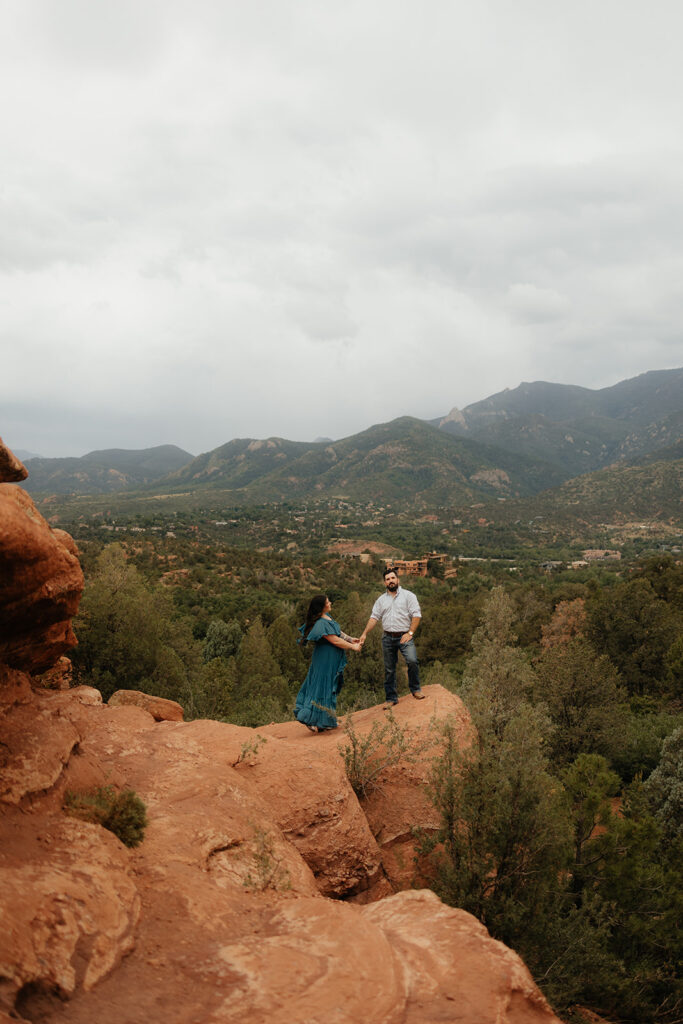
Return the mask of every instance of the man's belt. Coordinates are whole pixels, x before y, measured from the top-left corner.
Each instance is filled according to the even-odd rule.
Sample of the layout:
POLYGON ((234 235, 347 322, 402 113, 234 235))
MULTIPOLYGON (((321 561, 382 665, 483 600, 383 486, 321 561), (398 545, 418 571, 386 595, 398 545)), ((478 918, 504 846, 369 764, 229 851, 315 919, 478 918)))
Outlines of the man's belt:
POLYGON ((407 630, 396 632, 386 631, 385 629, 384 635, 394 638, 398 638, 402 637, 407 630))

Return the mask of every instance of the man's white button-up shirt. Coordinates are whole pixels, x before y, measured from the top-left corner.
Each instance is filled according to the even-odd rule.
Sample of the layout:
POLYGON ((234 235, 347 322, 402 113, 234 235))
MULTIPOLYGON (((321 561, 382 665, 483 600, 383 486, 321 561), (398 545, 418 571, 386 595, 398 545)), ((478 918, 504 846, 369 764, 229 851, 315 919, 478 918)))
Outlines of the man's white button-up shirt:
POLYGON ((406 632, 410 630, 412 618, 422 616, 418 600, 412 592, 399 587, 394 598, 387 592, 379 597, 374 604, 371 613, 371 618, 381 621, 383 630, 387 632, 406 632))

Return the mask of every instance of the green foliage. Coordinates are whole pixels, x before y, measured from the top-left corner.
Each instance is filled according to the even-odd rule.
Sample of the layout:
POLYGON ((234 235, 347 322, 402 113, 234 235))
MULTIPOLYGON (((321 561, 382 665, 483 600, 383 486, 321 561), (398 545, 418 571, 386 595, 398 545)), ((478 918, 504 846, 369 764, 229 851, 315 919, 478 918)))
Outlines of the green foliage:
POLYGON ((428 792, 440 814, 441 826, 437 834, 425 843, 436 872, 436 890, 445 901, 475 914, 493 934, 528 956, 535 949, 558 897, 558 877, 570 858, 569 829, 560 788, 547 771, 539 722, 522 705, 497 727, 485 730, 471 746, 463 751, 452 721, 443 726, 443 750, 433 765, 428 792))
POLYGON ((501 736, 509 719, 516 714, 521 706, 527 707, 527 698, 533 693, 536 682, 535 676, 527 655, 515 645, 516 636, 513 631, 514 607, 509 596, 499 587, 493 590, 485 602, 481 622, 472 636, 472 655, 467 663, 463 677, 462 694, 473 716, 477 728, 501 736))
POLYGON ((388 711, 382 724, 375 722, 369 732, 362 737, 357 733, 350 714, 344 719, 344 729, 349 741, 344 745, 340 744, 338 748, 343 758, 347 776, 354 791, 360 799, 366 798, 376 789, 381 787, 381 776, 394 765, 414 759, 417 753, 415 737, 397 723, 392 712, 388 711))
POLYGON ((616 979, 612 977, 602 991, 596 992, 594 1005, 607 1016, 636 1021, 674 1022, 679 1020, 683 1004, 683 984, 678 970, 683 959, 683 943, 679 924, 683 913, 683 840, 668 837, 659 821, 650 812, 644 787, 636 781, 626 792, 621 815, 614 818, 608 831, 595 837, 591 844, 595 870, 592 889, 603 902, 611 907, 613 920, 608 943, 609 951, 622 963, 622 971, 616 979))
POLYGON ((652 810, 663 830, 664 835, 672 840, 683 837, 683 728, 678 728, 663 742, 660 763, 650 776, 644 786, 652 810))
POLYGON ((246 742, 242 745, 240 752, 236 760, 232 763, 234 767, 242 763, 246 763, 249 759, 249 763, 255 763, 251 759, 256 757, 261 747, 267 742, 267 738, 257 734, 254 739, 246 742))
POLYGON ((300 644, 296 642, 298 636, 291 614, 280 614, 268 627, 266 634, 271 653, 281 677, 293 683, 303 681, 307 670, 307 662, 300 644))
POLYGON ((237 672, 235 657, 227 659, 217 658, 203 664, 196 675, 191 678, 187 690, 184 703, 187 720, 198 718, 229 720, 236 710, 234 694, 237 672))
POLYGON ((242 640, 243 634, 239 622, 233 619, 226 623, 221 619, 213 619, 207 628, 203 650, 203 662, 209 662, 217 658, 227 659, 237 654, 242 640))
POLYGON ((190 625, 176 616, 171 596, 162 588, 147 585, 120 545, 109 545, 98 557, 93 577, 87 583, 78 616, 74 622, 80 642, 72 655, 76 680, 98 688, 106 701, 116 689, 135 689, 184 703, 189 675, 195 671, 199 663, 190 625))
POLYGON ((452 692, 457 692, 460 684, 460 675, 453 667, 443 664, 439 661, 435 661, 422 671, 421 669, 421 682, 423 687, 431 685, 440 685, 452 692))
POLYGON ((644 709, 639 706, 644 699, 640 697, 640 702, 636 699, 631 700, 631 712, 627 718, 620 748, 613 753, 613 766, 625 782, 629 782, 640 776, 647 776, 654 770, 659 762, 662 745, 667 736, 683 724, 683 715, 655 710, 657 704, 649 698, 644 709))
POLYGON ((572 762, 582 751, 599 753, 611 760, 617 757, 622 746, 628 720, 627 695, 619 683, 618 673, 606 655, 599 655, 590 642, 581 636, 545 649, 535 663, 537 678, 534 689, 536 699, 547 707, 555 729, 551 743, 554 764, 560 768, 572 762))
POLYGON ((611 823, 612 816, 610 800, 619 792, 620 778, 609 769, 608 763, 603 757, 593 754, 581 754, 564 773, 563 782, 569 803, 574 837, 574 861, 572 869, 572 889, 582 894, 586 886, 586 873, 594 871, 594 864, 586 862, 586 850, 597 827, 607 828, 611 823))
POLYGON ((273 655, 269 640, 261 618, 257 617, 248 628, 235 661, 235 672, 230 719, 237 724, 255 727, 265 722, 278 721, 291 717, 291 696, 287 681, 281 674, 279 666, 273 655))
POLYGON ((116 791, 113 786, 104 786, 85 792, 66 791, 64 805, 67 813, 82 820, 98 824, 115 834, 124 845, 135 848, 142 842, 147 824, 147 817, 145 804, 132 790, 116 791))
POLYGON ((679 633, 675 616, 671 608, 659 598, 645 577, 622 583, 601 592, 588 603, 589 634, 597 649, 607 654, 619 672, 630 694, 640 694, 664 689, 666 684, 666 655, 679 633))

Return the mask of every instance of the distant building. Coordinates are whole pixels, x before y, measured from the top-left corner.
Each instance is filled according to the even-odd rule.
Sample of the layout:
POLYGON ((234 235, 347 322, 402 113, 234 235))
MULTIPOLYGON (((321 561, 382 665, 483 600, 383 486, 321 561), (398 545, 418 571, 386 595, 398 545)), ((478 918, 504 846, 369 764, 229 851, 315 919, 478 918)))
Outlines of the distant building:
POLYGON ((445 554, 440 554, 435 552, 431 552, 420 558, 411 560, 391 559, 385 559, 386 564, 390 565, 396 569, 398 573, 423 577, 427 575, 429 562, 441 564, 445 566, 449 557, 445 554))

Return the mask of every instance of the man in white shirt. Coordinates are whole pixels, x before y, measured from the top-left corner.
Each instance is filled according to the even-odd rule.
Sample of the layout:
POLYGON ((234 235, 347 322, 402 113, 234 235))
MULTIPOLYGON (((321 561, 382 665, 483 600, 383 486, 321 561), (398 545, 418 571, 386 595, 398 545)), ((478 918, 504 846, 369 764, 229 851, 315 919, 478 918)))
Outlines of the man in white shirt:
POLYGON ((396 570, 388 567, 384 572, 385 593, 379 597, 373 606, 370 617, 359 640, 362 645, 368 633, 381 621, 383 628, 382 646, 385 671, 385 688, 386 702, 383 706, 386 711, 399 703, 396 680, 396 668, 399 649, 407 665, 409 686, 412 696, 417 699, 424 699, 420 684, 418 660, 413 638, 421 620, 421 610, 416 596, 411 592, 400 587, 396 570))

